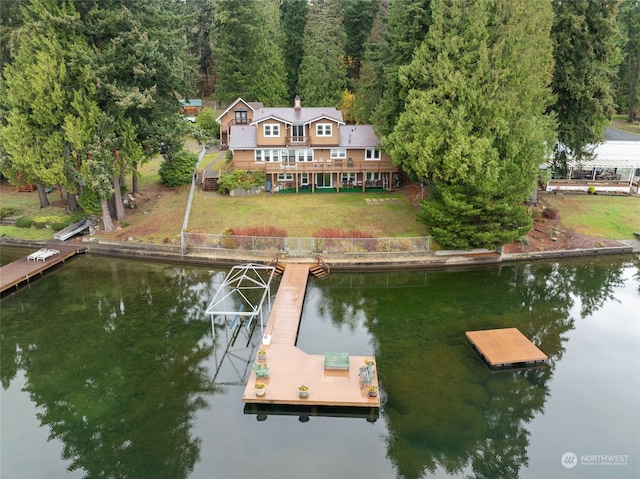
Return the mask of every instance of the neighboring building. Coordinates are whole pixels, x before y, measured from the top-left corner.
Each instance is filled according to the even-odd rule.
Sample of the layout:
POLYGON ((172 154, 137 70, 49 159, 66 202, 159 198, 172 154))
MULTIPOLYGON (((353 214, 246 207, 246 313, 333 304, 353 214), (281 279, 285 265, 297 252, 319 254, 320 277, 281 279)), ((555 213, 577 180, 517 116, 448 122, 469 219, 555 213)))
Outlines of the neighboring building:
POLYGON ((587 192, 591 186, 597 192, 632 194, 638 194, 640 182, 640 141, 606 141, 593 147, 593 159, 579 161, 571 158, 567 163, 568 171, 564 175, 552 171, 552 178, 546 186, 546 191, 582 191, 587 192))
POLYGON ((331 107, 302 107, 299 97, 296 97, 293 108, 265 108, 259 103, 250 103, 239 98, 216 119, 221 124, 221 144, 233 152, 233 164, 235 168, 250 171, 261 170, 267 173, 267 188, 302 190, 357 188, 363 191, 367 188, 389 188, 397 183, 397 168, 392 165, 389 156, 379 149, 380 143, 370 125, 345 125, 341 111, 331 107))
POLYGON ((200 99, 179 99, 180 107, 180 115, 184 117, 189 121, 193 123, 198 113, 202 110, 203 106, 203 101, 200 99))

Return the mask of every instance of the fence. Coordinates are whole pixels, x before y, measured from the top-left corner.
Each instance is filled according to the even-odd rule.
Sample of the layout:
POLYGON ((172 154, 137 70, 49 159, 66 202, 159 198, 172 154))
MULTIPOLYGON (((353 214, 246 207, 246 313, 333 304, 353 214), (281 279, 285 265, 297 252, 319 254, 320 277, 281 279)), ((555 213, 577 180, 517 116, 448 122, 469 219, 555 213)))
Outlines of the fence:
POLYGON ((182 231, 182 243, 188 250, 225 250, 248 251, 255 253, 275 254, 284 254, 288 256, 304 256, 320 254, 325 255, 358 255, 403 254, 421 252, 430 252, 431 237, 374 238, 326 238, 304 237, 270 237, 193 233, 182 231))

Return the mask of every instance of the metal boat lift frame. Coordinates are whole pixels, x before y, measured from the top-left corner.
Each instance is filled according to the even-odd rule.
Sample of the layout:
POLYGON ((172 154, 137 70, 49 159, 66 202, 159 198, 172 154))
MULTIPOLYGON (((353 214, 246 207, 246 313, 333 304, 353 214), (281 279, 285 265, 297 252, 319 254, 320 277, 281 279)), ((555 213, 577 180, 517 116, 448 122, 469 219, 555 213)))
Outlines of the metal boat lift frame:
POLYGON ((250 327, 255 316, 260 316, 261 335, 264 335, 263 303, 267 298, 269 311, 271 307, 271 283, 276 267, 258 264, 248 263, 232 267, 208 307, 205 313, 211 315, 212 334, 215 339, 214 321, 216 316, 223 316, 226 324, 229 316, 233 317, 230 327, 233 327, 238 320, 245 320, 247 331, 250 327), (257 291, 261 293, 259 302, 255 304, 247 295, 249 291, 257 291))

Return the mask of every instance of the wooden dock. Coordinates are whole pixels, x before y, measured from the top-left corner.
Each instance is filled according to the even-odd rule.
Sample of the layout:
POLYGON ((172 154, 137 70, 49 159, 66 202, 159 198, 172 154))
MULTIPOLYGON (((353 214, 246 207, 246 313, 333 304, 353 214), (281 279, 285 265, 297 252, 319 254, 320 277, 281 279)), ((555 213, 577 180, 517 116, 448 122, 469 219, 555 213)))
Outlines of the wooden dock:
POLYGON ((505 328, 507 329, 484 330, 480 331, 466 332, 466 335, 472 346, 491 367, 503 368, 510 367, 518 367, 538 365, 547 360, 547 356, 516 328, 505 328))
POLYGON ((42 275, 46 271, 76 254, 86 251, 86 247, 80 247, 67 245, 51 244, 46 248, 58 250, 60 252, 43 260, 29 260, 26 256, 6 265, 0 267, 0 294, 3 294, 13 288, 17 289, 42 275))
MULTIPOLYGON (((252 371, 243 396, 243 402, 249 404, 290 405, 294 406, 369 407, 380 407, 380 396, 369 397, 367 387, 361 387, 360 378, 360 368, 366 365, 365 360, 371 360, 375 358, 362 356, 349 356, 348 370, 325 370, 324 363, 325 355, 310 355, 296 347, 296 343, 310 266, 309 264, 287 264, 265 330, 265 335, 269 344, 262 344, 261 348, 267 352, 266 365, 269 369, 268 378, 259 380, 267 384, 265 396, 257 396, 255 390, 256 374, 252 371), (305 398, 299 398, 298 386, 303 384, 309 386, 309 395, 305 398)), ((377 372, 374 366, 374 375, 371 385, 378 386, 377 372)))

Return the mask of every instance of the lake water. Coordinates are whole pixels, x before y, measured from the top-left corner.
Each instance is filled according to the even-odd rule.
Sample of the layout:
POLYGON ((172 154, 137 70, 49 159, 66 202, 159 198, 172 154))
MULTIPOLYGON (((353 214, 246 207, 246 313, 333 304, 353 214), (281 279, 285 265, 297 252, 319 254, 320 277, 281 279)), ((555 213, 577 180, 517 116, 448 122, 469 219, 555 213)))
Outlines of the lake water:
MULTIPOLYGON (((300 412, 282 409, 265 414, 244 408, 241 397, 260 333, 241 330, 233 342, 230 329, 220 321, 213 340, 210 317, 203 314, 228 270, 143 262, 80 255, 1 301, 1 478, 107 478, 404 478, 638 478, 640 469, 640 257, 632 256, 510 264, 499 267, 446 272, 334 273, 323 281, 310 278, 297 345, 307 352, 346 351, 354 355, 375 355, 380 379, 382 406, 377 416, 353 410, 300 412), (465 331, 516 326, 550 357, 548 366, 521 371, 490 372, 465 342, 465 331)), ((30 251, 2 248, 2 264, 30 251)))

